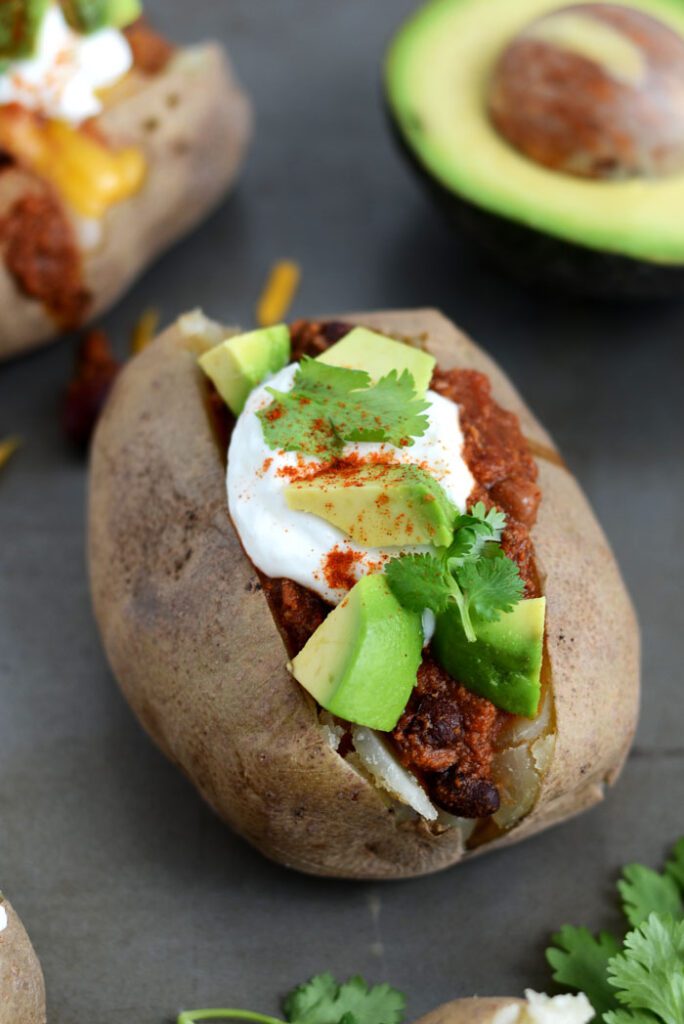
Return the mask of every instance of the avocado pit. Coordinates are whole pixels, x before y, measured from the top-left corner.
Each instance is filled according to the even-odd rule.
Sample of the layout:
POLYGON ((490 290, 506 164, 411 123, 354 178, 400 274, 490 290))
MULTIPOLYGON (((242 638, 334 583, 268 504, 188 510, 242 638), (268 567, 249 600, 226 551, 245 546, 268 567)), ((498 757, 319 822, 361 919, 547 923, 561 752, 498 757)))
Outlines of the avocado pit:
POLYGON ((489 116, 500 135, 521 153, 538 164, 567 174, 594 179, 658 178, 684 171, 684 40, 675 31, 645 13, 622 5, 598 3, 564 7, 531 22, 501 53, 490 80, 487 101, 489 116))

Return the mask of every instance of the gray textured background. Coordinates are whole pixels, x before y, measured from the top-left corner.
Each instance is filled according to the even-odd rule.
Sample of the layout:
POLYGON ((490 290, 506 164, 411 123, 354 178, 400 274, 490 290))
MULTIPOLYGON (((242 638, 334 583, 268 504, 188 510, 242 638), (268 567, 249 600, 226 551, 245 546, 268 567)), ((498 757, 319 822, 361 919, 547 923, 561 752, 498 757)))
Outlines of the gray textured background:
POLYGON ((513 993, 549 982, 541 950, 550 931, 567 921, 603 927, 616 915, 610 885, 618 866, 635 858, 658 863, 671 840, 684 831, 682 738, 682 502, 684 303, 635 307, 599 306, 529 295, 495 274, 442 224, 395 155, 382 117, 378 65, 388 36, 413 5, 407 0, 148 0, 149 13, 179 41, 215 35, 226 41, 255 102, 259 129, 242 183, 217 217, 158 264, 105 322, 123 351, 127 332, 144 306, 158 305, 167 319, 200 302, 212 314, 248 325, 263 278, 274 259, 287 256, 301 261, 304 281, 293 313, 432 304, 440 307, 495 354, 557 439, 610 535, 639 609, 645 640, 645 700, 638 742, 622 781, 603 807, 526 844, 427 880, 381 886, 334 883, 303 878, 265 862, 223 828, 143 736, 108 675, 91 617, 83 561, 84 465, 67 449, 58 429, 57 405, 74 353, 68 342, 0 370, 0 434, 21 433, 27 444, 0 478, 0 877, 31 931, 45 968, 52 1024, 160 1024, 184 1006, 227 1005, 276 1010, 278 994, 322 968, 344 977, 355 971, 405 988, 412 1016, 461 993, 513 993))

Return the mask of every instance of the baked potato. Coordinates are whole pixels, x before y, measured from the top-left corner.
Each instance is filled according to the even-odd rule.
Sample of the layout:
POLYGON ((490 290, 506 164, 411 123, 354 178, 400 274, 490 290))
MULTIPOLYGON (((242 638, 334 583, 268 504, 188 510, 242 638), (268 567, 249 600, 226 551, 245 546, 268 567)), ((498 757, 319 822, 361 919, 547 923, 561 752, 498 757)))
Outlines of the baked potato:
POLYGON ((222 199, 240 167, 251 131, 250 105, 234 77, 226 55, 217 43, 176 50, 141 23, 126 29, 134 62, 132 68, 102 95, 102 112, 77 124, 45 119, 42 113, 11 102, 0 108, 0 360, 50 340, 64 330, 76 328, 107 310, 156 256, 200 222, 222 199))
POLYGON ((553 999, 528 991, 525 999, 504 998, 473 998, 456 1000, 443 1005, 419 1019, 415 1024, 585 1024, 593 1019, 593 1011, 585 996, 558 996, 553 999))
POLYGON ((20 920, 7 900, 0 895, 0 1024, 45 1024, 46 1016, 44 983, 41 968, 28 936, 20 920))
MULTIPOLYGON (((468 857, 516 842, 594 805, 618 776, 630 746, 638 713, 639 635, 633 609, 610 548, 579 487, 545 432, 496 363, 436 310, 354 314, 318 325, 298 325, 297 338, 313 337, 320 348, 356 323, 410 343, 435 357, 441 374, 464 373, 492 392, 492 408, 526 448, 521 455, 537 471, 542 500, 531 533, 533 581, 546 598, 542 709, 536 719, 510 717, 490 765, 489 790, 498 789, 500 807, 466 814, 424 814, 411 809, 389 778, 401 768, 392 756, 378 768, 377 748, 366 757, 345 738, 340 746, 338 726, 287 673, 286 662, 303 644, 288 628, 288 581, 271 580, 248 559, 226 508, 225 423, 214 416, 215 401, 197 359, 226 337, 226 330, 196 313, 180 319, 128 365, 117 381, 97 429, 92 448, 89 502, 89 567, 95 613, 111 668, 134 712, 163 752, 185 772, 216 812, 268 857, 306 873, 361 879, 395 879, 435 872, 468 857)), ((506 501, 503 486, 489 500, 506 501)), ((308 603, 307 592, 299 589, 298 601, 308 603)))

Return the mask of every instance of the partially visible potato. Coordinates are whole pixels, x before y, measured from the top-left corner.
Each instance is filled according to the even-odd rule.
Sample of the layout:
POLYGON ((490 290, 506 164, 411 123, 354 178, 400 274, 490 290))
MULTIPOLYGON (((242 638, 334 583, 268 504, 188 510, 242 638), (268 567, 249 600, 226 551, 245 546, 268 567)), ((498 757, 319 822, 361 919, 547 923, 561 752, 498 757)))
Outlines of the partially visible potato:
POLYGON ((456 1000, 443 1005, 418 1020, 415 1024, 586 1024, 594 1018, 594 1012, 586 996, 582 994, 557 996, 552 999, 527 990, 525 999, 504 998, 476 998, 456 1000))
POLYGON ((0 926, 7 914, 7 926, 0 931, 0 1024, 45 1024, 46 1016, 44 981, 39 962, 21 922, 8 901, 0 895, 0 926))
POLYGON ((462 830, 404 814, 333 748, 310 698, 286 671, 287 655, 254 569, 244 553, 227 512, 224 458, 208 410, 206 383, 197 365, 197 336, 176 324, 122 371, 94 438, 90 484, 89 557, 94 608, 112 670, 142 723, 167 756, 185 772, 216 811, 263 853, 282 863, 313 874, 371 879, 411 877, 443 869, 462 859, 515 842, 596 804, 620 772, 633 735, 638 710, 639 635, 633 609, 607 542, 575 479, 560 460, 550 439, 500 369, 477 346, 436 311, 420 310, 341 316, 425 347, 443 368, 471 367, 489 374, 497 402, 516 413, 539 459, 542 504, 532 535, 547 603, 546 671, 552 693, 541 738, 520 727, 515 754, 499 766, 508 814, 473 845, 462 830))
MULTIPOLYGON (((99 132, 116 148, 138 147, 147 159, 147 177, 140 193, 111 207, 101 222, 85 223, 66 211, 80 241, 84 289, 91 295, 83 320, 89 320, 108 309, 163 250, 191 230, 218 204, 237 175, 251 132, 251 110, 248 100, 236 82, 228 60, 220 46, 211 44, 179 50, 164 70, 151 76, 132 71, 95 122, 99 132)), ((2 256, 2 234, 0 230, 0 360, 53 339, 60 327, 39 301, 24 294, 6 268, 2 256)), ((29 173, 19 168, 8 168, 0 176, 0 222, 17 198, 48 187, 29 173)))
POLYGON ((524 1000, 500 997, 502 998, 475 998, 456 1000, 443 1005, 419 1019, 415 1024, 516 1024, 525 1005, 524 1000))

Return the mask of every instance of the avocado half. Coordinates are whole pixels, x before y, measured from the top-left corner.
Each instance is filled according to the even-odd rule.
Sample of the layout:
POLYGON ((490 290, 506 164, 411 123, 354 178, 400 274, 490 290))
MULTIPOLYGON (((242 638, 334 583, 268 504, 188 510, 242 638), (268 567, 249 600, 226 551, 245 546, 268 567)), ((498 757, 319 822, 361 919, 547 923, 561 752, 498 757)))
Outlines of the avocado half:
MULTIPOLYGON (((486 106, 487 84, 501 52, 534 19, 567 6, 564 0, 430 0, 399 29, 388 50, 385 71, 386 97, 393 128, 402 150, 447 214, 509 272, 527 283, 556 286, 578 293, 609 298, 655 298, 684 293, 684 172, 665 177, 606 181, 580 178, 539 165, 510 146, 491 123, 486 106)), ((622 5, 652 15, 684 37, 684 1, 676 0, 623 0, 622 5)))

